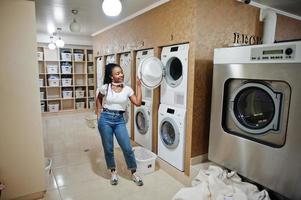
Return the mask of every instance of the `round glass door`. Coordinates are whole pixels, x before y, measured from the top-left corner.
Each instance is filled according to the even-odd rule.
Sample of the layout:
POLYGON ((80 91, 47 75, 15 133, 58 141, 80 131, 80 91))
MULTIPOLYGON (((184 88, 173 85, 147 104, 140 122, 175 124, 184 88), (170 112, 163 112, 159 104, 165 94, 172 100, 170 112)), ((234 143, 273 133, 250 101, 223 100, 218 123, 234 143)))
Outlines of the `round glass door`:
POLYGON ((167 118, 161 122, 160 131, 160 136, 161 140, 165 147, 169 148, 170 149, 174 149, 178 146, 179 142, 179 132, 177 127, 175 123, 171 118, 167 118))
POLYGON ((270 88, 262 84, 254 83, 248 83, 238 89, 238 91, 232 96, 234 96, 232 104, 232 114, 234 117, 236 125, 247 132, 254 134, 262 134, 269 130, 274 129, 277 127, 279 112, 280 99, 275 97, 277 96, 270 88))
POLYGON ((166 72, 165 77, 166 75, 166 80, 167 84, 168 84, 172 87, 177 87, 181 82, 183 78, 183 67, 181 62, 179 58, 175 57, 171 57, 167 62, 166 67, 165 65, 166 72))
POLYGON ((140 62, 137 73, 138 77, 146 88, 153 89, 159 86, 161 83, 163 79, 163 65, 161 61, 157 58, 152 56, 145 58, 140 62))
POLYGON ((145 112, 141 110, 139 110, 136 112, 135 121, 136 127, 139 133, 143 135, 145 135, 147 133, 148 129, 148 122, 147 117, 145 112))

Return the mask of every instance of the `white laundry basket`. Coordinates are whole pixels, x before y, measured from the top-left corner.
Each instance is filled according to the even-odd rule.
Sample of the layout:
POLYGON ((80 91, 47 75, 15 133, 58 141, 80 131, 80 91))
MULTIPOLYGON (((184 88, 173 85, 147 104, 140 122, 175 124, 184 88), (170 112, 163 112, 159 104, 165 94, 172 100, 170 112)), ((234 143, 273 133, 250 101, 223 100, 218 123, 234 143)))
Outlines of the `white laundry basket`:
POLYGON ((134 147, 133 146, 133 150, 136 158, 137 164, 137 172, 141 173, 142 174, 147 174, 151 173, 155 171, 155 161, 157 157, 157 155, 145 148, 138 146, 134 147))

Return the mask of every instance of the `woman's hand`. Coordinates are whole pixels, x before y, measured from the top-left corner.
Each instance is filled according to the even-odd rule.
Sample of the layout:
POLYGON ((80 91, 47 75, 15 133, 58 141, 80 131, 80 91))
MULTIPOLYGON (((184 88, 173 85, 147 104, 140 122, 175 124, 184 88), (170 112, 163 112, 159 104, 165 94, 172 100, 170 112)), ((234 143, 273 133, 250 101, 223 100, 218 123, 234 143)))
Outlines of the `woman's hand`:
POLYGON ((140 87, 141 85, 141 80, 137 77, 136 81, 137 87, 140 87))
POLYGON ((95 114, 96 114, 98 120, 100 113, 101 109, 100 108, 96 108, 95 110, 95 114))
POLYGON ((141 81, 137 76, 136 83, 137 86, 136 91, 136 95, 133 95, 129 97, 131 102, 135 105, 137 106, 141 106, 142 98, 142 90, 141 85, 141 81))

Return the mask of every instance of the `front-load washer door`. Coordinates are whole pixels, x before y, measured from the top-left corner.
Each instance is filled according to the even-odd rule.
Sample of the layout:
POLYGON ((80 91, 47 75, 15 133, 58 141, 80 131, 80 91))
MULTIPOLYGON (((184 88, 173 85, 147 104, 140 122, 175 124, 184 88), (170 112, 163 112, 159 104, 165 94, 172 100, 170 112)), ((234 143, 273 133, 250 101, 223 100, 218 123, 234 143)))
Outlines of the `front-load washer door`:
POLYGON ((223 126, 226 131, 252 140, 272 146, 279 147, 283 146, 285 142, 287 114, 288 114, 289 96, 288 91, 290 91, 288 84, 281 82, 273 82, 273 83, 261 81, 248 81, 232 80, 226 83, 226 90, 225 94, 229 96, 225 98, 223 114, 223 126))
POLYGON ((168 85, 174 88, 181 84, 181 83, 183 79, 183 67, 182 63, 180 59, 176 57, 171 57, 167 62, 165 66, 165 79, 168 85))
POLYGON ((149 128, 149 119, 148 115, 149 115, 148 111, 142 108, 139 109, 138 108, 135 114, 135 125, 138 131, 141 135, 145 135, 147 132, 149 128))
POLYGON ((174 120, 174 119, 167 117, 163 119, 160 125, 160 137, 161 141, 166 148, 171 149, 176 149, 179 144, 179 129, 177 125, 174 120))
POLYGON ((137 73, 138 77, 141 81, 143 85, 144 86, 148 88, 153 89, 159 86, 162 82, 164 75, 164 67, 162 63, 158 58, 151 56, 142 60, 139 65, 137 73))

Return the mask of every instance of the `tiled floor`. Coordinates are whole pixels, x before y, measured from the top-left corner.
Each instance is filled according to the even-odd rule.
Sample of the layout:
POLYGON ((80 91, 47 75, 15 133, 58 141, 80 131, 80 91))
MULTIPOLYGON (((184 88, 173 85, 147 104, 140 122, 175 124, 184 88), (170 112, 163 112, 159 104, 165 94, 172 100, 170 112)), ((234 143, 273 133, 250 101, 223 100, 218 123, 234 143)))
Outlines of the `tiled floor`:
POLYGON ((130 174, 126 168, 122 153, 118 147, 115 152, 120 179, 119 184, 115 186, 110 185, 109 180, 110 176, 106 168, 99 135, 97 129, 88 128, 85 118, 92 113, 78 113, 76 114, 66 114, 54 116, 49 116, 43 117, 43 127, 44 137, 45 155, 53 160, 51 175, 47 175, 47 191, 45 199, 50 200, 98 200, 102 199, 119 200, 136 199, 167 200, 171 199, 178 190, 185 186, 161 169, 156 168, 155 173, 143 176, 144 186, 140 187, 136 186, 130 179, 130 174))

